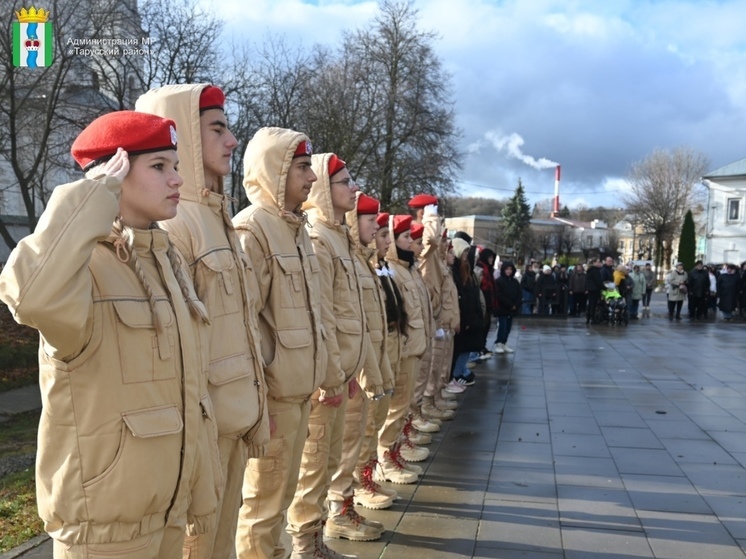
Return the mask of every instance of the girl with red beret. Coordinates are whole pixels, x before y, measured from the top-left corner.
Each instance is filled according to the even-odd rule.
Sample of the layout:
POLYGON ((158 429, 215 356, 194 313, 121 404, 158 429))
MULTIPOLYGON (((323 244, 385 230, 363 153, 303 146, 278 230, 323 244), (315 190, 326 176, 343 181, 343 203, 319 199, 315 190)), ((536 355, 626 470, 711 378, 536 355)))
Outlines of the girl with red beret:
POLYGON ((175 216, 178 205, 179 176, 174 122, 152 115, 121 110, 93 121, 75 140, 71 154, 86 172, 88 178, 56 187, 34 233, 20 241, 0 276, 0 298, 10 306, 17 321, 40 330, 40 380, 43 402, 36 470, 38 511, 54 541, 54 558, 81 559, 96 556, 133 559, 180 558, 187 523, 204 532, 212 526, 216 503, 217 480, 211 467, 216 445, 212 408, 204 380, 207 313, 195 294, 181 257, 155 222, 175 216))

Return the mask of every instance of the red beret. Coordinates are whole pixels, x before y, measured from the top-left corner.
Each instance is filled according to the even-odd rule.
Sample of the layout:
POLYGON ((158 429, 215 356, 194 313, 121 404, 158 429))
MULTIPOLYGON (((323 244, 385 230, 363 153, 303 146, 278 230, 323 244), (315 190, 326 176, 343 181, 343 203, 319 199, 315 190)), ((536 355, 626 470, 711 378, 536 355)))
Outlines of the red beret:
POLYGON ((418 194, 411 199, 408 203, 409 208, 423 208, 428 205, 438 204, 438 199, 434 196, 426 194, 418 194))
POLYGON ((412 216, 406 215, 395 215, 393 218, 393 222, 394 226, 393 231, 396 236, 410 229, 413 220, 412 216))
POLYGON ((420 223, 415 222, 411 224, 411 235, 412 239, 416 240, 417 239, 422 238, 424 231, 424 226, 420 223))
POLYGON ((332 154, 328 162, 329 177, 331 177, 338 172, 345 168, 346 163, 335 154, 332 154))
POLYGON ((176 150, 177 139, 174 121, 151 114, 132 111, 117 111, 102 116, 94 120, 81 132, 73 143, 71 151, 73 157, 84 171, 111 158, 121 146, 130 156, 171 149, 176 150))
POLYGON ((364 194, 360 194, 357 200, 357 215, 372 215, 378 214, 380 207, 380 202, 376 199, 370 196, 364 194))
POLYGON ((295 152, 293 157, 307 156, 311 156, 313 154, 312 145, 310 141, 305 140, 300 142, 296 148, 295 152))
POLYGON ((388 228, 389 226, 389 220, 390 214, 386 212, 380 212, 377 217, 376 220, 380 228, 388 228))
POLYGON ((199 106, 200 111, 204 111, 212 109, 224 109, 225 96, 222 90, 215 86, 209 85, 201 91, 199 106))

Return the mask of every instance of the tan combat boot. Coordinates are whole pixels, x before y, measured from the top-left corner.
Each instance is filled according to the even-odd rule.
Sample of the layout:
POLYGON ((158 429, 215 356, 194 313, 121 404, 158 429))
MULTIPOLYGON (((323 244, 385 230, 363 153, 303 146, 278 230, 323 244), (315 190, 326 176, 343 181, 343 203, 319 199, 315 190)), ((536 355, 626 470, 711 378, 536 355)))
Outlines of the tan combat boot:
POLYGON ((421 409, 421 413, 427 420, 438 419, 447 421, 453 419, 454 413, 452 410, 439 409, 434 404, 432 397, 424 397, 421 409))
POLYGON ((327 547, 323 540, 322 531, 309 534, 305 534, 299 537, 293 536, 292 541, 293 551, 289 559, 357 559, 357 556, 340 554, 327 547))
POLYGON ((383 533, 383 525, 373 521, 367 520, 355 511, 352 497, 351 497, 342 502, 334 501, 329 502, 329 517, 324 528, 324 533, 326 537, 334 539, 343 538, 354 541, 373 541, 379 539, 383 533))
POLYGON ((408 484, 415 483, 418 478, 418 474, 406 468, 398 456, 398 447, 395 445, 389 449, 383 449, 379 446, 379 457, 378 466, 375 471, 375 477, 376 481, 387 481, 398 484, 408 484))
POLYGON ((373 473, 378 460, 371 460, 364 465, 359 471, 357 477, 360 484, 360 488, 356 489, 354 495, 354 502, 366 508, 377 510, 389 508, 398 496, 395 491, 384 488, 373 480, 373 473))

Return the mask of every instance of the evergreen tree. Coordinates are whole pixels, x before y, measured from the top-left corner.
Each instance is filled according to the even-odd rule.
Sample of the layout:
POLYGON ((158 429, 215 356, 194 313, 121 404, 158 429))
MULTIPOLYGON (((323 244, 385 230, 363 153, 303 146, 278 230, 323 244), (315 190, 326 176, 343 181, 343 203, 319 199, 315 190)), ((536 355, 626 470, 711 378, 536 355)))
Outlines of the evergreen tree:
POLYGON ((678 251, 678 261, 683 262, 685 270, 691 270, 694 266, 696 250, 696 243, 695 226, 691 210, 688 210, 685 215, 680 237, 678 251))
POLYGON ((531 208, 526 198, 521 180, 519 178, 517 187, 513 196, 508 201, 502 212, 503 223, 502 224, 503 246, 514 248, 514 257, 518 259, 522 257, 530 247, 527 245, 527 241, 530 236, 528 233, 530 229, 531 208))
POLYGON ((566 205, 562 207, 558 213, 558 217, 565 218, 570 218, 571 214, 569 209, 567 205, 566 205))

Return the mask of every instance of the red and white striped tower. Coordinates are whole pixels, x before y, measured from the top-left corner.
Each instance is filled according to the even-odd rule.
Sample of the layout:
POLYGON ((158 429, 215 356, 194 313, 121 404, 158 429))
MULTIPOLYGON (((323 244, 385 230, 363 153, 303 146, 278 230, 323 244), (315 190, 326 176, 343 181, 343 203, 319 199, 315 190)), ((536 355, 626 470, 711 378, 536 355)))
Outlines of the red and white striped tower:
POLYGON ((558 216, 560 211, 559 198, 559 190, 560 176, 561 170, 560 165, 557 165, 555 172, 555 186, 552 217, 558 216))

